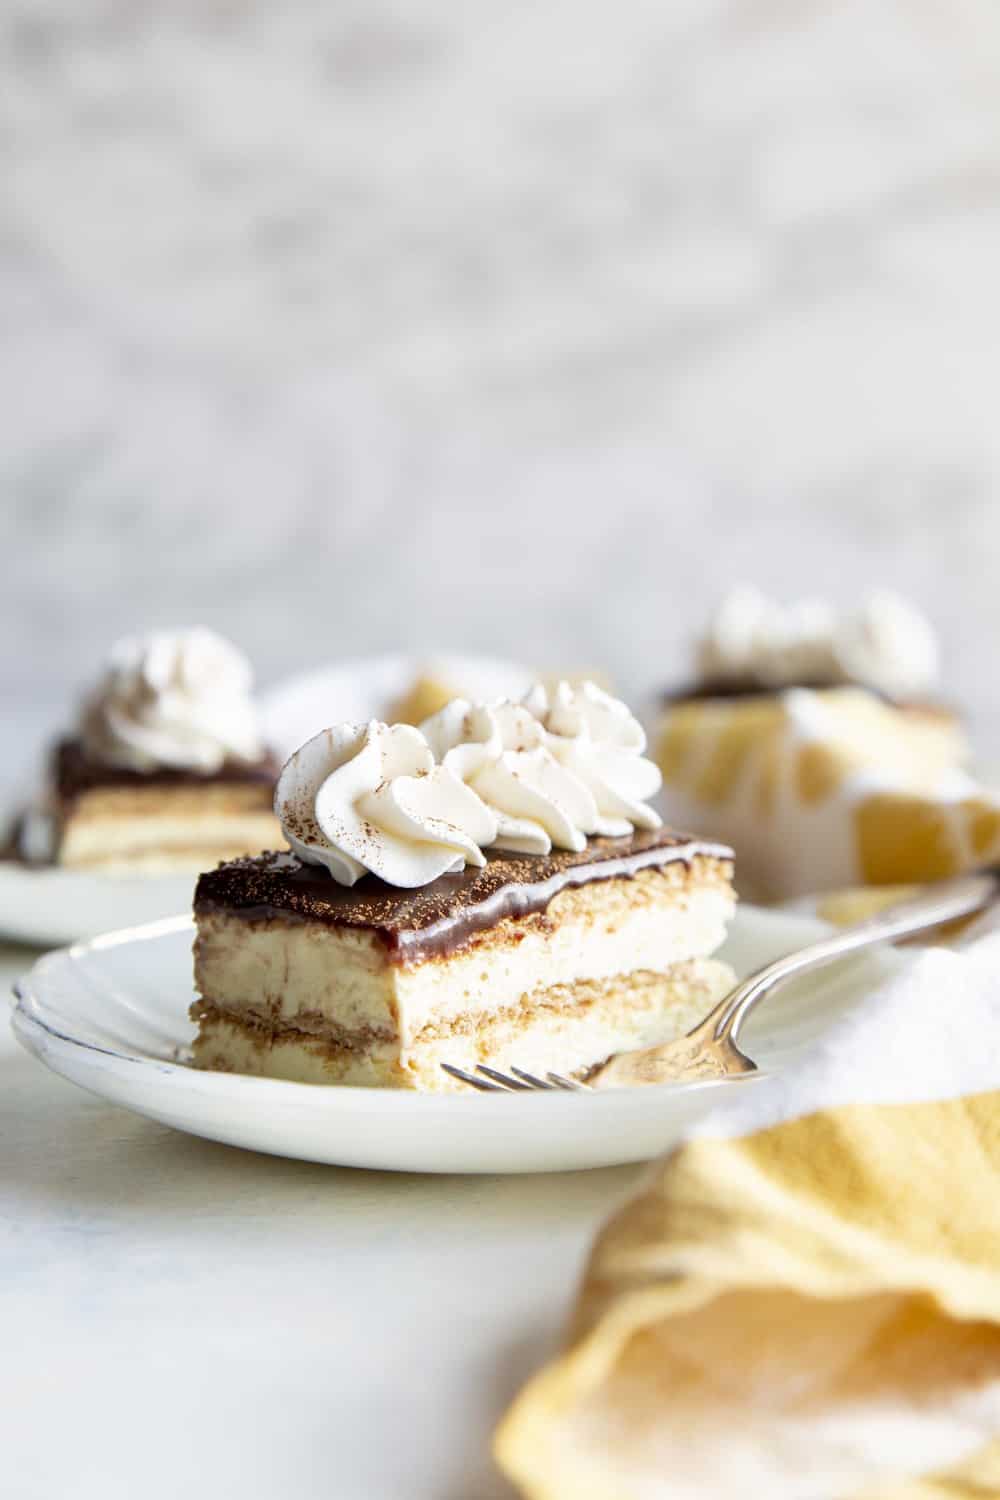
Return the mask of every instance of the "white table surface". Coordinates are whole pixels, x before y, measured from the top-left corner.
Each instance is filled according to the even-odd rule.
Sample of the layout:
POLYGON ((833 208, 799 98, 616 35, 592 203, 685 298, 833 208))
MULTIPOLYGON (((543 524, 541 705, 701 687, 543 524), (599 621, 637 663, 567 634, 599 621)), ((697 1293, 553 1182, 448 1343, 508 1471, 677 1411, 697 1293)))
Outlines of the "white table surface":
MULTIPOLYGON (((554 1347, 592 1232, 643 1170, 637 1167, 522 1178, 435 1178, 330 1168, 266 1157, 185 1136, 89 1096, 48 1072, 19 1048, 6 1026, 0 1035, 0 1321, 6 1358, 0 1361, 0 1436, 5 1500, 229 1500, 491 1500, 511 1494, 489 1458, 489 1433, 514 1392, 554 1347)), ((0 947, 3 990, 35 957, 30 950, 0 947)))

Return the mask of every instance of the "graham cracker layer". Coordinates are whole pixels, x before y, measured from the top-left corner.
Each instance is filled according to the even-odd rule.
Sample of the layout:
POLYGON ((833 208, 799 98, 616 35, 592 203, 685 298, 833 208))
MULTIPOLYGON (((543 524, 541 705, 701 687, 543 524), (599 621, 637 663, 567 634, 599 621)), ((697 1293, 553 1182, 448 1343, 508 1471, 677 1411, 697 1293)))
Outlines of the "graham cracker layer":
POLYGON ((197 1066, 321 1084, 373 1085, 449 1092, 459 1086, 441 1068, 442 1061, 468 1068, 482 1062, 498 1067, 519 1066, 581 1074, 613 1052, 658 1044, 688 1031, 735 982, 730 968, 714 959, 697 959, 675 965, 665 973, 640 972, 542 990, 484 1020, 481 1016, 456 1016, 446 1025, 429 1025, 407 1044, 378 1032, 347 1034, 315 1020, 316 1030, 262 1024, 227 1013, 204 1000, 194 1008, 201 1029, 193 1050, 197 1066))

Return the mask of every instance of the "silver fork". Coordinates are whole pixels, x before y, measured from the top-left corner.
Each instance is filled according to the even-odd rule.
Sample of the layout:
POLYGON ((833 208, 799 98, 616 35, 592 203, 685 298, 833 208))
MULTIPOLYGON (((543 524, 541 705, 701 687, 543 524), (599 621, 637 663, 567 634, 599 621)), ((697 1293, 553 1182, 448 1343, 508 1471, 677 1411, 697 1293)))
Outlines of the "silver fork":
POLYGON ((990 904, 1000 893, 1000 872, 990 870, 928 885, 915 897, 896 903, 866 920, 771 962, 741 981, 690 1033, 661 1046, 615 1055, 589 1074, 586 1083, 550 1071, 542 1076, 511 1066, 507 1072, 481 1065, 473 1073, 442 1062, 441 1067, 453 1077, 482 1091, 517 1092, 541 1090, 585 1091, 596 1088, 633 1086, 640 1084, 719 1079, 756 1072, 756 1064, 736 1045, 740 1030, 752 1010, 780 984, 793 977, 880 942, 896 940, 975 913, 990 904))
POLYGON ((543 1078, 511 1065, 507 1073, 479 1064, 475 1074, 448 1063, 440 1063, 441 1068, 453 1077, 481 1091, 512 1092, 537 1091, 543 1090, 585 1092, 590 1091, 590 1085, 550 1071, 543 1078))

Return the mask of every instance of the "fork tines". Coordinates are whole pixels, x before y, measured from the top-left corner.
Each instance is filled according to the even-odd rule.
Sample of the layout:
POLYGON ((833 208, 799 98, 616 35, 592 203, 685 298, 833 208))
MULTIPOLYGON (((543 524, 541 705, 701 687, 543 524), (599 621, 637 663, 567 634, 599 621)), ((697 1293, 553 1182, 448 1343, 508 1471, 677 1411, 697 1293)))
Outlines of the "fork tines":
POLYGON ((512 1065, 507 1073, 484 1065, 478 1065, 474 1074, 447 1063, 441 1063, 442 1069, 455 1078, 481 1091, 508 1092, 550 1091, 589 1092, 588 1086, 557 1073, 550 1071, 542 1078, 512 1065))

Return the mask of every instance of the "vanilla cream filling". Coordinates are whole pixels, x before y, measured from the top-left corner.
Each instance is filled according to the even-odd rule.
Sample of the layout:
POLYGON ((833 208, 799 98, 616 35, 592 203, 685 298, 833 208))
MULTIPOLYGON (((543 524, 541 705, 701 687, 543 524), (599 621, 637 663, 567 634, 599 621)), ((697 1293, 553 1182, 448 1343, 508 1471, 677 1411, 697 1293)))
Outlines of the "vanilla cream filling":
POLYGON ((607 993, 589 1007, 549 1009, 540 1003, 527 1018, 502 1019, 483 1033, 470 1029, 406 1045, 399 1040, 372 1040, 365 1048, 331 1047, 318 1038, 256 1033, 222 1015, 204 1018, 194 1052, 199 1066, 320 1085, 347 1085, 409 1087, 435 1092, 459 1091, 464 1087, 441 1069, 442 1062, 473 1071, 482 1061, 501 1069, 517 1066, 539 1072, 578 1073, 614 1053, 662 1044, 689 1031, 736 982, 730 967, 711 958, 683 962, 664 975, 632 974, 607 983, 607 993))
POLYGON ((150 814, 132 817, 83 816, 69 820, 59 844, 58 862, 65 867, 124 868, 140 863, 147 869, 169 869, 178 867, 198 870, 219 859, 256 853, 280 840, 280 826, 271 813, 232 814, 177 816, 150 814))
POLYGON ((427 1026, 465 1016, 481 1018, 514 1005, 537 990, 642 971, 661 973, 675 964, 711 953, 722 943, 734 903, 722 884, 674 893, 672 900, 617 905, 553 917, 553 925, 539 928, 526 923, 516 942, 475 943, 447 958, 408 965, 389 964, 374 936, 316 923, 242 919, 221 911, 200 914, 195 979, 200 993, 221 1008, 288 1025, 301 1015, 320 1018, 347 1031, 372 1031, 408 1044, 427 1026))

